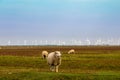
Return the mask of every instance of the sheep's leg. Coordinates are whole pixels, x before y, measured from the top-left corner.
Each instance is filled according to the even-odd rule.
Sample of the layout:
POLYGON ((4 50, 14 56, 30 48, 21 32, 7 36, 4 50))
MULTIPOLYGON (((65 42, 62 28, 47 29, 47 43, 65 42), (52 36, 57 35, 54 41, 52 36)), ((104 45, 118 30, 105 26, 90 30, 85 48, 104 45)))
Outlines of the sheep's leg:
POLYGON ((58 72, 58 66, 55 66, 55 72, 58 72))
POLYGON ((53 71, 54 71, 54 66, 50 66, 50 70, 53 71))

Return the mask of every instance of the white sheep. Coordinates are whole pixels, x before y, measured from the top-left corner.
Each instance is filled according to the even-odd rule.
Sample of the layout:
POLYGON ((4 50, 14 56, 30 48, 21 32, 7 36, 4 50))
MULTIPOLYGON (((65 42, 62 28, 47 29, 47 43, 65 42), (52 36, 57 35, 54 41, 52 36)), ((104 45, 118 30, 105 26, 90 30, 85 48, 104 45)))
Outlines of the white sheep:
POLYGON ((68 54, 75 53, 75 51, 76 50, 72 49, 68 51, 68 54))
POLYGON ((47 59, 47 63, 49 64, 50 68, 51 72, 52 71, 58 72, 58 68, 61 63, 61 55, 60 51, 57 51, 49 53, 47 59))
POLYGON ((48 54, 48 52, 46 51, 42 51, 42 57, 43 59, 47 58, 48 54))

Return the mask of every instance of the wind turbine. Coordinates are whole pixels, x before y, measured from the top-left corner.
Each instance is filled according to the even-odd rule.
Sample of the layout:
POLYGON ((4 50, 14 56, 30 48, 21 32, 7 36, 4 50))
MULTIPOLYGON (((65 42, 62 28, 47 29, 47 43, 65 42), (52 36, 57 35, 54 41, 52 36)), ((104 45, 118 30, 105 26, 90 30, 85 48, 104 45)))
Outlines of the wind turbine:
POLYGON ((35 45, 37 45, 37 40, 35 40, 35 45))
POLYGON ((82 41, 80 39, 78 42, 78 45, 82 45, 82 41))
POLYGON ((97 42, 96 40, 95 45, 101 45, 101 41, 102 43, 101 39, 97 39, 97 42))
POLYGON ((24 40, 24 45, 27 45, 27 40, 24 40))
POLYGON ((120 39, 118 39, 118 45, 120 45, 120 39))
POLYGON ((62 41, 58 40, 58 44, 56 45, 61 45, 61 42, 62 41))
POLYGON ((20 41, 18 39, 17 41, 17 45, 20 45, 20 41))
POLYGON ((42 40, 40 40, 40 45, 42 45, 42 40))
POLYGON ((71 40, 71 45, 75 45, 76 44, 76 40, 74 39, 71 40))
POLYGON ((56 45, 57 43, 56 39, 55 41, 54 39, 51 43, 53 44, 51 45, 56 45))
POLYGON ((8 44, 9 45, 11 45, 11 41, 9 39, 8 44))
POLYGON ((91 45, 91 43, 89 39, 88 38, 86 39, 87 45, 91 45))
POLYGON ((66 44, 65 41, 62 41, 62 45, 65 45, 66 44))
POLYGON ((47 39, 46 41, 45 39, 45 45, 49 44, 48 43, 47 39))

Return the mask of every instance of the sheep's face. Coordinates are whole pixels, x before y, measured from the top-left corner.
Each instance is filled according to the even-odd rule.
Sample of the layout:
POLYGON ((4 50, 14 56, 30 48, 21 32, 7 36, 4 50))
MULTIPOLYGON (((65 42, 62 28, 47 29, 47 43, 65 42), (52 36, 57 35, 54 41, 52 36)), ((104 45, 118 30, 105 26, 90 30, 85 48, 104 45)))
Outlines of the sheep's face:
POLYGON ((60 51, 55 51, 55 57, 59 59, 61 58, 61 54, 60 51))

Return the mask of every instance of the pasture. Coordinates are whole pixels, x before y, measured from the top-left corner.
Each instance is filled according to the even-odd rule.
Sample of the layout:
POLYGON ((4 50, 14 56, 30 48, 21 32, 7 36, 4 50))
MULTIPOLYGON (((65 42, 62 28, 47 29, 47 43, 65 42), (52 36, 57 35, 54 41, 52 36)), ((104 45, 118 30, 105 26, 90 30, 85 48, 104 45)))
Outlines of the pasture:
POLYGON ((120 80, 120 46, 1 46, 0 53, 0 80, 120 80), (46 51, 50 52, 58 50, 61 51, 62 55, 62 62, 60 66, 59 67, 59 71, 58 73, 52 72, 50 72, 48 64, 47 65, 46 60, 41 57, 41 52, 44 50, 48 50, 46 51), (70 54, 66 53, 71 49, 75 49, 75 54, 70 54))

